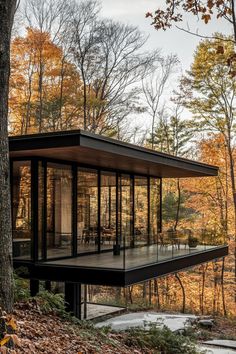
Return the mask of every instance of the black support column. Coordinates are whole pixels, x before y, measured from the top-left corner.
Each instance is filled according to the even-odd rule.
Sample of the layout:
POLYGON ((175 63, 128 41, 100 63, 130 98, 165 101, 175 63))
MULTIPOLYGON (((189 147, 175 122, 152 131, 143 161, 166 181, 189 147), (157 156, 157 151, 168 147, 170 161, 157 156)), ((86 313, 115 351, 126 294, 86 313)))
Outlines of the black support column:
POLYGON ((38 294, 39 290, 39 280, 35 279, 30 279, 30 295, 32 296, 36 296, 38 294))
POLYGON ((82 319, 81 312, 81 284, 79 283, 69 283, 65 282, 65 300, 66 310, 73 313, 75 317, 79 318, 77 319, 82 319))
POLYGON ((31 225, 32 229, 31 244, 31 257, 33 261, 37 261, 38 259, 38 161, 39 160, 35 159, 31 161, 31 225))

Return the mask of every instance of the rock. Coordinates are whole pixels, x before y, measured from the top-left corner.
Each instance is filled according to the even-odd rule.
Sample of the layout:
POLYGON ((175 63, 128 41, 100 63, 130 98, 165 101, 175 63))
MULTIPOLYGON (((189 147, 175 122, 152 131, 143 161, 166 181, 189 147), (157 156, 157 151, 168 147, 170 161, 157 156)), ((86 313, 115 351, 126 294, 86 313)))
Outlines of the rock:
POLYGON ((214 325, 214 320, 212 319, 201 319, 198 321, 198 325, 199 325, 204 328, 208 329, 212 329, 212 328, 214 325))
POLYGON ((153 312, 138 312, 132 313, 111 318, 111 319, 96 324, 95 327, 101 327, 110 326, 113 330, 120 331, 125 330, 136 327, 141 328, 148 330, 151 325, 155 325, 159 327, 165 326, 169 328, 173 332, 181 331, 188 327, 189 327, 189 318, 196 319, 196 316, 192 315, 174 314, 161 313, 153 312))

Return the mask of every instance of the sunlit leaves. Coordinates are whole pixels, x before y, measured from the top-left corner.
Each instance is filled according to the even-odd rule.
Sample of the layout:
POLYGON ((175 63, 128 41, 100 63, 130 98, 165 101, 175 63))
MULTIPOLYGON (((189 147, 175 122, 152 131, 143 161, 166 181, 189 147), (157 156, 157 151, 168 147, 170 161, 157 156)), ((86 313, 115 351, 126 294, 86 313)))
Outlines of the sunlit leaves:
POLYGON ((234 59, 235 55, 234 50, 233 43, 225 37, 224 41, 216 40, 205 40, 200 43, 195 53, 194 60, 191 66, 191 70, 187 74, 182 80, 181 91, 182 101, 185 106, 191 110, 201 127, 211 131, 217 131, 228 136, 228 129, 234 129, 235 119, 235 101, 236 80, 233 73, 236 71, 236 63, 234 59))
POLYGON ((25 36, 15 38, 12 44, 11 67, 10 96, 9 104, 10 106, 10 128, 12 134, 23 134, 39 132, 39 120, 41 120, 42 130, 49 131, 74 127, 78 127, 81 102, 80 103, 81 84, 80 77, 74 66, 67 61, 61 48, 54 44, 51 40, 49 34, 29 27, 25 36))

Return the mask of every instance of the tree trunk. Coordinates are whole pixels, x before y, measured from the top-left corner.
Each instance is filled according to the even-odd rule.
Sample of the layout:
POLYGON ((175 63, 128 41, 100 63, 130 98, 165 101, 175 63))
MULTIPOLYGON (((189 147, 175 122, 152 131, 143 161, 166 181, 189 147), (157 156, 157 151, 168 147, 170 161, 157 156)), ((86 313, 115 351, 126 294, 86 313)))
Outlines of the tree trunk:
POLYGON ((8 312, 12 311, 13 305, 13 279, 12 256, 12 244, 11 221, 11 207, 9 175, 9 158, 8 135, 7 127, 8 125, 8 99, 9 85, 10 63, 10 46, 11 32, 15 9, 16 7, 16 0, 0 0, 0 53, 0 305, 4 310, 8 312))
POLYGON ((128 286, 128 291, 130 303, 133 304, 132 291, 133 293, 133 286, 128 286))
POLYGON ((160 301, 159 290, 158 279, 156 279, 158 278, 154 279, 154 295, 156 299, 156 304, 158 311, 160 308, 160 301))
POLYGON ((202 265, 202 285, 200 299, 200 309, 202 316, 204 313, 204 302, 205 292, 205 288, 206 274, 208 266, 208 262, 205 267, 205 265, 202 265))
MULTIPOLYGON (((235 177, 234 164, 233 153, 230 142, 230 138, 227 143, 228 152, 229 156, 230 168, 230 172, 232 191, 233 198, 234 212, 234 282, 236 285, 236 192, 235 177)), ((236 303, 236 292, 235 290, 234 299, 236 303)))
POLYGON ((185 313, 186 303, 186 298, 185 289, 183 284, 182 281, 177 273, 176 272, 175 276, 179 283, 182 291, 182 313, 185 313))
POLYGON ((65 56, 63 56, 61 64, 60 81, 60 90, 59 107, 59 117, 60 130, 63 130, 64 127, 63 126, 62 116, 63 100, 63 93, 64 85, 65 67, 65 56))
POLYGON ((221 275, 221 285, 222 301, 223 313, 226 318, 227 316, 227 312, 225 299, 224 282, 224 278, 225 262, 225 258, 224 256, 222 260, 221 275))
POLYGON ((153 305, 152 304, 152 280, 149 280, 148 284, 149 282, 149 297, 148 298, 149 302, 149 306, 153 305))

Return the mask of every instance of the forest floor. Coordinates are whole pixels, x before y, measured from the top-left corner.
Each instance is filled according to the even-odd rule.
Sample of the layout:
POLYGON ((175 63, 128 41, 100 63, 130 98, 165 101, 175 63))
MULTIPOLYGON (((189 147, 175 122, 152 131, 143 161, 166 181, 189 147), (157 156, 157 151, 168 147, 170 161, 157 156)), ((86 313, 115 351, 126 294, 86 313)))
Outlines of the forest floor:
POLYGON ((236 342, 236 319, 232 319, 220 317, 213 317, 215 323, 212 329, 207 331, 207 330, 202 331, 202 336, 206 336, 206 339, 222 339, 235 340, 236 342))
POLYGON ((43 353, 52 354, 79 354, 112 353, 129 354, 133 353, 137 354, 142 353, 140 350, 126 345, 119 334, 107 333, 104 331, 94 328, 90 323, 82 322, 79 324, 73 324, 70 320, 65 320, 54 314, 43 314, 36 304, 30 303, 21 303, 16 305, 13 316, 16 321, 17 327, 16 334, 18 338, 14 349, 9 350, 9 353, 26 354, 39 354, 43 353))
MULTIPOLYGON (((17 339, 14 348, 4 352, 0 349, 0 353, 23 354, 39 354, 43 353, 52 354, 93 354, 98 353, 107 354, 111 353, 122 354, 153 354, 162 352, 152 347, 146 340, 133 340, 130 334, 123 332, 113 332, 108 328, 103 329, 95 328, 91 323, 87 322, 74 323, 69 319, 63 319, 57 315, 51 313, 45 314, 36 301, 32 301, 25 302, 21 302, 16 305, 13 315, 17 325, 16 334, 17 339)), ((234 320, 216 317, 214 326, 212 330, 201 330, 196 328, 193 330, 197 333, 197 340, 201 341, 211 339, 227 339, 236 340, 236 320, 234 320)))

